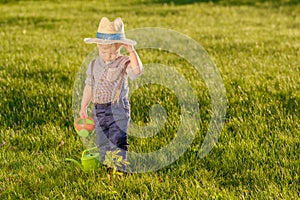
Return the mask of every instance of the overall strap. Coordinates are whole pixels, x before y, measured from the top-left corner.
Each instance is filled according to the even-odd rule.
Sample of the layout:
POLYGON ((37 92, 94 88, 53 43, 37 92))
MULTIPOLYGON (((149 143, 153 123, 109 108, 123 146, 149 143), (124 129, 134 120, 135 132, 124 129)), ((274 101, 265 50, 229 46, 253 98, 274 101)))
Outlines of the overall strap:
POLYGON ((122 71, 121 74, 121 78, 118 85, 116 92, 116 93, 112 102, 112 104, 118 103, 117 104, 119 107, 119 99, 121 91, 121 90, 124 80, 127 68, 130 62, 129 60, 125 65, 125 66, 122 71))
POLYGON ((94 71, 93 73, 94 69, 94 65, 96 60, 95 58, 94 60, 92 60, 91 64, 91 68, 92 82, 92 87, 94 87, 95 82, 94 71))

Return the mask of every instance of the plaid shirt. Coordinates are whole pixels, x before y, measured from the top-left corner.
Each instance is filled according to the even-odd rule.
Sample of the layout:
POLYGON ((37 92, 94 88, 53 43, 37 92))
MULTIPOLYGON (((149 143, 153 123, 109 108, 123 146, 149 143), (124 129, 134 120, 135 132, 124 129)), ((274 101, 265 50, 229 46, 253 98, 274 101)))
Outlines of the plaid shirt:
MULTIPOLYGON (((113 99, 120 81, 121 81, 121 75, 122 71, 128 62, 130 61, 128 56, 119 55, 115 60, 107 64, 106 64, 98 57, 90 63, 86 72, 87 77, 86 78, 85 83, 93 88, 93 103, 103 104, 104 103, 112 102, 113 99)), ((141 74, 135 74, 132 68, 127 66, 125 77, 123 81, 120 98, 128 97, 128 84, 127 77, 129 76, 132 80, 137 78, 141 74)))

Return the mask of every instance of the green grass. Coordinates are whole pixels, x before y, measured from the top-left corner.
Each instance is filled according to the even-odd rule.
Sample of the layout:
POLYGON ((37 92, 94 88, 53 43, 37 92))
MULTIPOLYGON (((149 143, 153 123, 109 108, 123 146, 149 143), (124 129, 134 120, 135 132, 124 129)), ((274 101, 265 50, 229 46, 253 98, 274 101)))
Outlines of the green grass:
MULTIPOLYGON (((299 162, 300 134, 300 5, 295 1, 282 0, 278 1, 236 1, 211 1, 200 3, 189 1, 169 1, 131 0, 129 1, 92 1, 88 3, 77 1, 73 3, 66 1, 41 2, 37 1, 1 1, 0 8, 0 95, 1 99, 0 104, 0 199, 299 199, 300 171, 299 162), (102 16, 113 18, 121 16, 125 23, 126 30, 147 27, 160 27, 172 29, 187 35, 200 43, 207 51, 217 66, 223 78, 227 97, 227 108, 226 121, 218 142, 210 153, 203 159, 198 158, 198 153, 209 122, 210 101, 205 84, 189 71, 189 66, 185 61, 167 53, 140 49, 139 54, 144 63, 155 62, 167 65, 182 66, 182 72, 193 87, 197 88, 201 111, 200 128, 192 145, 176 162, 156 172, 134 174, 124 177, 117 177, 111 186, 106 171, 103 167, 87 175, 72 164, 64 162, 65 157, 79 158, 84 146, 73 129, 72 94, 76 74, 87 55, 93 50, 94 46, 84 44, 83 38, 92 37, 102 16)), ((143 89, 137 90, 132 96, 132 118, 138 123, 145 123, 149 122, 148 109, 151 104, 161 102, 173 116, 159 135, 148 139, 141 139, 130 137, 131 150, 144 152, 160 148, 172 140, 178 124, 177 102, 169 91, 153 86, 150 90, 143 89), (140 101, 145 101, 145 107, 140 101)))

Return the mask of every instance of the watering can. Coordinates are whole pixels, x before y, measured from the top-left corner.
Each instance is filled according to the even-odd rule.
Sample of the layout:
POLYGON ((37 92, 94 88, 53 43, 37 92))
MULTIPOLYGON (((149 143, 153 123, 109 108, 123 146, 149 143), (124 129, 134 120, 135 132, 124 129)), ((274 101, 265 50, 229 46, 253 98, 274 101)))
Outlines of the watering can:
POLYGON ((87 117, 86 119, 78 118, 74 120, 74 127, 79 136, 83 137, 87 137, 94 133, 95 125, 94 121, 92 117, 87 117))
POLYGON ((81 164, 79 161, 73 159, 67 158, 64 160, 69 161, 76 163, 82 170, 86 172, 92 170, 97 169, 99 167, 100 163, 100 154, 98 153, 91 153, 89 152, 98 148, 96 147, 92 147, 94 148, 84 150, 82 154, 81 160, 81 164))

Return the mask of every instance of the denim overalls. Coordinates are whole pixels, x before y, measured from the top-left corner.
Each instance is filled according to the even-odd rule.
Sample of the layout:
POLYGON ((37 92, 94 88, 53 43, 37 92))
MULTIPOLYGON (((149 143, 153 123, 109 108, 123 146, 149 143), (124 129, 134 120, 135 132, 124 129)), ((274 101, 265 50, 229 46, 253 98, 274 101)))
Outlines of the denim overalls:
MULTIPOLYGON (((102 164, 105 159, 106 151, 113 151, 118 149, 121 151, 119 155, 121 155, 126 161, 126 153, 128 149, 128 140, 127 131, 129 126, 130 118, 130 104, 128 98, 128 83, 127 76, 134 80, 141 74, 135 75, 131 68, 127 68, 125 76, 123 82, 121 86, 121 92, 117 103, 107 102, 109 103, 104 103, 94 102, 93 115, 96 127, 96 143, 100 153, 100 160, 102 164)), ((101 66, 96 66, 101 64, 101 60, 97 59, 92 61, 87 71, 87 78, 85 83, 92 86, 92 87, 98 83, 93 83, 95 78, 95 74, 101 77, 101 66), (95 62, 97 65, 93 67, 100 67, 96 70, 92 69, 95 62)), ((126 63, 125 62, 128 57, 122 58, 122 63, 126 63)), ((95 92, 94 95, 95 98, 95 92)))

